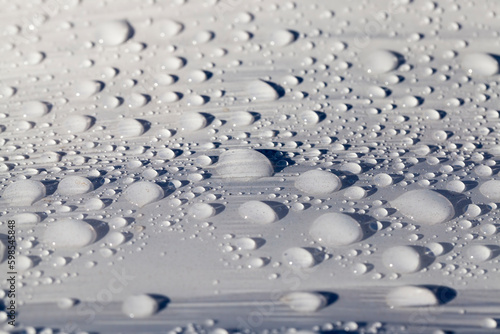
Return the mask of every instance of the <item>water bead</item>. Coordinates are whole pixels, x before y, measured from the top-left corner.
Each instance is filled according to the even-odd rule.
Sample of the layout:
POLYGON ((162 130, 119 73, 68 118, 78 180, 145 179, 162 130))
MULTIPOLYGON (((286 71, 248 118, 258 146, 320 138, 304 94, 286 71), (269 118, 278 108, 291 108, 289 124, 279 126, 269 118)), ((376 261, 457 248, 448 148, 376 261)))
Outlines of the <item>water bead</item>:
POLYGON ((17 206, 29 206, 40 200, 46 196, 46 189, 43 183, 38 181, 30 180, 19 180, 15 182, 8 185, 5 189, 2 195, 2 199, 8 203, 8 205, 17 206))
POLYGON ((243 219, 248 220, 254 223, 263 224, 269 224, 274 222, 279 219, 276 213, 268 204, 263 202, 254 200, 243 203, 238 209, 238 213, 243 219))
POLYGON ((341 180, 334 174, 326 171, 318 170, 311 170, 301 174, 295 181, 295 187, 300 190, 308 194, 315 195, 326 195, 334 192, 341 188, 342 184, 341 180))
POLYGON ((272 176, 274 173, 274 169, 268 158, 263 154, 257 151, 243 149, 227 150, 220 155, 216 168, 217 174, 221 177, 227 179, 231 179, 244 181, 248 181, 253 179, 272 176))
POLYGON ((432 225, 445 222, 453 218, 455 212, 452 203, 444 196, 435 191, 424 189, 408 191, 389 203, 408 218, 413 220, 418 223, 424 225, 432 225), (421 208, 427 208, 424 210, 421 208))
POLYGON ((140 207, 143 207, 148 204, 158 201, 164 197, 164 192, 162 188, 155 183, 146 181, 138 181, 128 186, 124 191, 123 196, 131 203, 140 207))
POLYGON ((390 290, 386 297, 386 303, 391 307, 415 307, 430 306, 434 306, 440 304, 433 292, 428 289, 422 287, 412 286, 401 286, 390 290))
POLYGON ((309 230, 309 233, 313 239, 322 245, 328 247, 335 247, 348 245, 360 241, 363 236, 363 232, 359 223, 349 215, 340 213, 326 213, 317 218, 312 224, 309 230))
POLYGON ((43 235, 42 241, 58 249, 61 248, 80 248, 92 244, 96 239, 97 235, 95 229, 89 224, 83 221, 71 219, 62 219, 49 224, 43 235))
POLYGON ((148 295, 145 294, 141 295, 136 295, 127 297, 123 302, 122 307, 122 312, 126 315, 131 318, 148 318, 158 312, 159 306, 157 301, 152 297, 148 295))

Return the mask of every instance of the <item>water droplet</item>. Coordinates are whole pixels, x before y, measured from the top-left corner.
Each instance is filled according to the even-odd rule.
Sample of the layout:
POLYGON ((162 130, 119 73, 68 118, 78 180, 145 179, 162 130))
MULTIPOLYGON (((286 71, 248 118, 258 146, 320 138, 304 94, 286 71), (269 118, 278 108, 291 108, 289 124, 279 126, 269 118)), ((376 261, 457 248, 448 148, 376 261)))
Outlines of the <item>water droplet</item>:
POLYGON ((223 178, 236 179, 243 181, 248 181, 257 178, 273 176, 274 170, 272 165, 265 155, 257 151, 243 149, 227 150, 220 155, 217 165, 217 174, 223 178))
POLYGON ((342 185, 341 181, 335 174, 328 172, 320 170, 311 170, 301 174, 296 180, 295 183, 295 187, 300 190, 306 193, 314 195, 326 195, 338 190, 342 185))
POLYGON ((292 309, 298 312, 305 313, 311 313, 316 312, 324 308, 327 304, 327 299, 322 294, 311 292, 292 292, 287 294, 280 298, 280 301, 287 305, 292 309))
POLYGON ((422 258, 419 252, 414 248, 410 246, 396 246, 387 249, 382 255, 382 261, 385 267, 395 272, 400 273, 413 273, 419 271, 422 267, 423 263, 422 258))
POLYGON ((136 295, 127 297, 123 302, 122 307, 122 312, 131 318, 147 318, 152 316, 158 311, 159 307, 158 302, 152 297, 148 295, 145 294, 141 295, 136 295))
POLYGON ((472 245, 467 248, 467 249, 466 253, 468 258, 476 262, 483 262, 489 260, 492 256, 493 255, 492 251, 488 246, 482 245, 472 245))
POLYGON ((250 221, 254 223, 263 224, 269 224, 274 222, 279 219, 276 213, 268 204, 260 201, 248 201, 243 204, 239 207, 238 212, 242 218, 250 221))
POLYGON ((500 181, 498 180, 490 180, 485 182, 479 187, 480 193, 489 199, 495 201, 500 201, 500 181))
POLYGON ((182 114, 181 118, 180 123, 182 130, 187 131, 195 131, 200 130, 206 127, 207 123, 207 120, 203 114, 196 112, 186 112, 182 114))
POLYGON ((248 94, 253 100, 262 101, 273 101, 279 99, 280 95, 272 85, 268 82, 261 80, 255 80, 249 83, 248 82, 246 89, 248 94))
POLYGON ((215 209, 212 205, 205 203, 194 203, 189 209, 189 214, 194 218, 200 220, 206 219, 211 217, 215 215, 216 214, 216 210, 215 209))
POLYGON ((83 221, 68 219, 62 219, 49 224, 43 236, 43 241, 56 248, 80 248, 92 244, 96 239, 97 235, 95 229, 89 224, 83 221))
POLYGON ((69 196, 78 195, 84 194, 93 190, 94 188, 92 182, 88 179, 84 177, 78 176, 68 176, 61 180, 58 185, 57 189, 60 194, 69 196))
POLYGON ((39 101, 31 101, 29 102, 25 102, 22 107, 21 112, 22 112, 24 117, 31 118, 36 118, 41 117, 45 115, 49 112, 49 104, 39 101))
POLYGON ((38 201, 46 196, 46 188, 41 182, 32 180, 19 180, 7 186, 3 192, 2 199, 10 205, 15 206, 30 206, 34 203, 38 201))
POLYGON ((462 68, 472 75, 487 76, 491 76, 497 74, 499 71, 499 64, 497 60, 491 55, 486 53, 471 53, 463 56, 462 61, 462 68))
POLYGON ((117 46, 126 42, 133 34, 133 29, 129 22, 125 20, 117 20, 104 23, 99 26, 96 32, 96 36, 99 43, 108 46, 117 46))
POLYGON ((445 197, 437 192, 426 189, 421 189, 419 190, 412 190, 400 196, 396 199, 390 202, 392 206, 404 215, 418 223, 425 225, 432 225, 445 222, 453 218, 455 212, 452 203, 445 197), (427 208, 424 210, 421 208, 427 208))
POLYGON ((280 47, 288 45, 292 43, 297 39, 298 35, 296 32, 288 30, 280 29, 282 30, 277 30, 273 32, 272 36, 271 45, 281 46, 280 47))
POLYGON ((397 68, 400 64, 400 59, 398 55, 391 51, 385 50, 375 50, 365 55, 363 61, 365 67, 368 73, 375 74, 381 74, 389 72, 397 68))
POLYGON ((145 130, 143 124, 139 121, 135 119, 130 118, 126 118, 119 121, 117 125, 117 130, 120 136, 126 138, 134 137, 139 136, 143 134, 145 130))
POLYGON ((162 188, 155 183, 146 181, 138 181, 127 187, 123 194, 125 198, 131 203, 140 207, 143 207, 148 204, 158 201, 164 197, 164 192, 162 188))
POLYGON ((387 304, 391 307, 413 307, 432 306, 440 304, 433 292, 428 289, 422 287, 410 286, 403 286, 392 289, 387 295, 386 300, 387 304))
POLYGON ((314 257, 312 253, 306 249, 299 247, 293 247, 286 250, 283 254, 283 261, 288 265, 293 268, 297 268, 301 269, 305 268, 309 268, 315 265, 315 261, 314 257))
POLYGON ((70 133, 79 133, 84 132, 91 128, 94 122, 94 118, 89 116, 81 115, 73 115, 66 118, 63 124, 64 128, 70 133))
POLYGON ((359 241, 363 238, 363 233, 360 224, 355 219, 348 215, 339 213, 326 213, 317 218, 310 227, 309 233, 314 240, 327 247, 334 247, 348 245, 359 241))

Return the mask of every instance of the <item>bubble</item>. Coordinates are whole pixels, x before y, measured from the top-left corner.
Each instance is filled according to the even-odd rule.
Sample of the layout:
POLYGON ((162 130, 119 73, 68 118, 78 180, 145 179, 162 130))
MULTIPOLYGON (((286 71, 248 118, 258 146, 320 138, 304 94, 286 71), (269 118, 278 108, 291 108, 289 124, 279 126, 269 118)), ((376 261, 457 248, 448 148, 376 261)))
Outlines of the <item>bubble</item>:
POLYGON ((396 69, 400 64, 400 60, 398 56, 394 52, 386 50, 374 50, 364 56, 363 62, 364 66, 368 73, 375 74, 381 74, 389 72, 396 69))
POLYGON ((452 203, 445 197, 437 192, 426 189, 408 191, 389 203, 408 218, 411 219, 420 224, 427 225, 432 225, 445 222, 453 218, 455 212, 452 203), (427 208, 424 210, 421 208, 427 208))
POLYGON ((69 196, 78 195, 84 194, 94 190, 92 182, 88 179, 84 177, 78 176, 69 176, 62 179, 59 183, 57 189, 60 194, 69 196))
POLYGON ((467 248, 466 253, 468 258, 476 262, 483 262, 489 260, 492 256, 493 255, 492 251, 488 246, 482 245, 472 245, 467 248))
POLYGON ((485 182, 479 187, 479 189, 480 193, 489 199, 495 201, 500 201, 500 181, 498 180, 490 180, 485 182))
POLYGON ((317 218, 312 224, 309 230, 309 233, 314 240, 327 247, 335 247, 348 245, 359 241, 363 238, 363 233, 360 224, 353 218, 347 214, 337 213, 326 213, 317 218))
POLYGON ((207 121, 206 117, 202 114, 197 112, 186 112, 181 115, 180 123, 182 130, 190 132, 195 131, 201 130, 207 126, 207 121))
POLYGON ((271 163, 265 155, 257 151, 244 149, 235 149, 226 151, 220 155, 216 168, 218 175, 223 178, 234 179, 242 181, 248 181, 253 179, 272 176, 274 173, 274 169, 271 163))
POLYGON ((396 246, 387 249, 382 255, 382 261, 385 267, 395 272, 404 274, 409 273, 413 273, 419 271, 422 267, 423 263, 422 258, 419 252, 414 248, 410 246, 396 246))
POLYGON ((282 256, 283 260, 287 265, 291 267, 300 269, 309 268, 315 265, 315 260, 313 254, 306 249, 299 247, 293 247, 288 249, 284 252, 282 256))
POLYGON ((4 191, 2 195, 2 199, 10 205, 15 206, 30 206, 32 205, 46 196, 46 189, 42 182, 31 180, 19 180, 7 186, 4 191))
POLYGON ((89 224, 83 221, 71 219, 61 219, 49 224, 43 235, 44 242, 58 249, 61 248, 80 248, 92 244, 96 239, 97 235, 95 229, 89 224))
POLYGON ((274 101, 278 99, 280 95, 273 86, 268 82, 261 80, 254 80, 247 84, 246 90, 249 97, 254 100, 261 101, 274 101))
POLYGON ((117 46, 122 44, 132 37, 133 33, 133 29, 129 22, 125 20, 116 20, 112 21, 106 22, 99 26, 96 32, 96 36, 99 43, 108 46, 117 46))
POLYGON ((269 224, 274 222, 278 220, 278 217, 275 211, 267 204, 263 202, 254 200, 246 202, 239 207, 238 212, 241 217, 254 223, 263 224, 269 224))
POLYGON ((143 207, 148 204, 158 201, 164 197, 164 191, 160 186, 155 183, 146 181, 139 181, 134 183, 127 187, 123 194, 125 198, 131 203, 140 207, 143 207))
POLYGON ((328 172, 320 170, 311 170, 301 174, 296 180, 295 183, 295 187, 299 190, 312 195, 326 195, 334 192, 340 189, 342 185, 341 181, 335 174, 328 172))
POLYGON ((298 35, 297 33, 289 30, 281 29, 273 32, 272 35, 271 45, 281 46, 280 47, 288 45, 292 43, 297 39, 298 35))
POLYGON ((430 306, 434 306, 440 304, 433 292, 428 289, 422 287, 412 286, 402 286, 394 288, 387 294, 386 299, 386 303, 391 307, 415 307, 430 306))
POLYGON ((73 133, 81 133, 86 131, 91 128, 94 122, 94 118, 90 116, 80 115, 73 115, 68 117, 64 120, 63 126, 68 131, 66 132, 73 133))
POLYGON ((280 298, 280 301, 288 306, 293 310, 302 313, 311 313, 316 312, 322 309, 327 306, 327 299, 322 294, 313 292, 292 292, 287 294, 280 298))
POLYGON ((118 133, 121 137, 128 138, 140 136, 145 132, 145 128, 141 122, 135 119, 130 118, 126 118, 119 121, 117 125, 117 129, 118 133))
POLYGON ((499 71, 499 64, 497 60, 491 55, 486 53, 472 53, 462 56, 462 68, 472 75, 485 76, 491 76, 497 74, 499 71))
POLYGON ((158 312, 159 306, 157 301, 152 297, 143 293, 142 295, 136 295, 127 297, 123 302, 122 307, 122 312, 126 315, 131 318, 148 318, 158 312))
POLYGON ((215 215, 216 214, 216 210, 215 209, 212 205, 205 203, 195 203, 190 207, 188 211, 191 216, 196 219, 201 220, 209 218, 215 215))

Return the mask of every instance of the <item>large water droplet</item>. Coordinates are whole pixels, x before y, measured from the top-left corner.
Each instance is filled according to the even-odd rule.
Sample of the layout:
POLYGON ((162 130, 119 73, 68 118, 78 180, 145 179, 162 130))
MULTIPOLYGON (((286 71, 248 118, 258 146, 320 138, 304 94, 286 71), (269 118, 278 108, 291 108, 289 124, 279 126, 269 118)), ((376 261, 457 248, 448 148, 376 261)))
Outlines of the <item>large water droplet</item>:
POLYGON ((29 206, 46 196, 46 188, 41 182, 32 180, 19 180, 7 186, 3 192, 2 199, 6 201, 9 205, 16 206, 29 206))
POLYGON ((283 29, 281 30, 277 30, 273 32, 272 37, 271 44, 273 45, 280 46, 284 46, 288 45, 292 43, 297 39, 298 35, 297 33, 289 30, 285 30, 283 29))
POLYGON ((117 20, 104 23, 98 27, 96 34, 98 42, 104 45, 109 46, 116 46, 122 44, 132 37, 133 33, 133 29, 129 22, 125 20, 117 20))
POLYGON ((326 297, 321 294, 312 292, 291 292, 281 297, 280 301, 287 305, 292 309, 298 312, 305 313, 311 313, 319 311, 327 305, 327 301, 326 297))
POLYGON ((440 304, 433 292, 428 289, 422 287, 410 286, 403 286, 392 289, 387 295, 386 300, 387 304, 392 307, 408 307, 431 306, 440 304))
POLYGON ((348 245, 361 240, 363 236, 363 233, 360 224, 355 219, 348 215, 340 213, 326 213, 317 218, 310 227, 309 233, 314 240, 327 247, 334 247, 348 245))
POLYGON ((481 194, 494 201, 500 201, 500 181, 498 180, 491 180, 484 182, 479 188, 481 194))
POLYGON ((140 181, 134 183, 127 188, 124 192, 124 196, 129 202, 138 206, 142 207, 148 204, 158 201, 164 197, 164 192, 162 188, 158 185, 156 183, 144 181, 140 181))
POLYGON ((95 229, 89 224, 83 221, 68 219, 63 219, 49 224, 43 236, 43 241, 56 248, 80 248, 92 244, 96 239, 97 235, 95 229))
POLYGON ((63 195, 68 195, 68 196, 84 194, 93 190, 94 188, 92 182, 88 179, 84 177, 78 176, 68 176, 61 180, 57 188, 58 192, 63 195))
POLYGON ((250 221, 254 223, 263 224, 269 224, 275 222, 278 218, 276 212, 267 204, 263 202, 259 201, 248 201, 243 204, 239 207, 238 211, 241 217, 250 221))
POLYGON ((255 80, 247 84, 247 92, 250 97, 255 100, 260 101, 273 101, 279 99, 280 95, 276 89, 268 82, 261 80, 255 80))
POLYGON ((400 57, 391 51, 385 50, 375 50, 365 55, 363 61, 365 67, 368 73, 375 74, 379 74, 386 73, 395 69, 400 65, 400 57))
POLYGON ((419 271, 422 267, 423 263, 421 255, 416 249, 410 246, 396 246, 388 249, 382 254, 382 261, 385 267, 395 272, 400 273, 413 273, 419 271))
POLYGON ((404 215, 409 218, 420 224, 427 225, 432 225, 445 222, 453 218, 455 212, 452 203, 444 196, 434 191, 426 189, 422 189, 418 190, 412 190, 400 196, 396 199, 390 202, 391 205, 404 215))
POLYGON ((286 250, 283 254, 283 261, 289 266, 293 268, 303 269, 304 268, 309 268, 315 265, 315 259, 312 253, 306 249, 299 247, 293 247, 286 250))
POLYGON ((483 76, 489 76, 497 74, 499 71, 499 64, 497 60, 491 55, 486 53, 471 53, 463 56, 462 61, 462 68, 468 72, 469 74, 483 76))
POLYGON ((235 150, 230 150, 222 153, 217 164, 217 173, 223 178, 237 179, 242 181, 246 181, 257 178, 273 176, 274 171, 273 166, 267 157, 263 154, 257 151, 244 149, 237 149, 235 150))
POLYGON ((122 307, 122 312, 131 318, 147 318, 152 316, 158 311, 159 307, 158 302, 152 297, 148 295, 145 294, 141 295, 136 295, 127 297, 123 302, 122 307))
POLYGON ((300 190, 306 193, 314 195, 326 195, 338 190, 342 184, 340 179, 334 174, 329 172, 318 170, 310 170, 300 175, 295 182, 295 187, 300 190))

